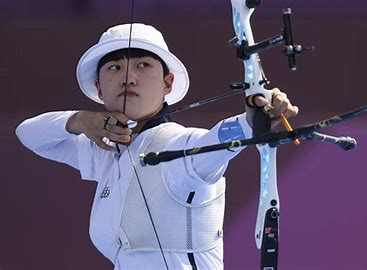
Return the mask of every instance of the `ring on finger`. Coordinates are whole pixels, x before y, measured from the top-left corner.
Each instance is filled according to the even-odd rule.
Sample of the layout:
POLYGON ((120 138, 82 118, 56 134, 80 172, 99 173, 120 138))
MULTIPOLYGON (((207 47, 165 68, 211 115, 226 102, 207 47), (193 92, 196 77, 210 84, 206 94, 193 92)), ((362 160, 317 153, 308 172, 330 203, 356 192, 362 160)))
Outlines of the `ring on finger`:
POLYGON ((106 126, 109 125, 116 126, 118 124, 118 120, 115 117, 111 116, 106 116, 104 119, 104 128, 106 131, 106 126))
POLYGON ((111 116, 105 116, 104 119, 104 128, 106 131, 106 127, 109 121, 110 117, 111 116))

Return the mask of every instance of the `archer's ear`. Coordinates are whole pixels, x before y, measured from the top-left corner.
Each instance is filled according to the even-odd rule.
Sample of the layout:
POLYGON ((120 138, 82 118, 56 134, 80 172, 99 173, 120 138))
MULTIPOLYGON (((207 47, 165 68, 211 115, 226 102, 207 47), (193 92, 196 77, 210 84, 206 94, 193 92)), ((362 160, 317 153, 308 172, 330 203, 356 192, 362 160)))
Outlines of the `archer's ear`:
POLYGON ((172 73, 167 74, 164 78, 164 85, 165 83, 164 91, 164 95, 165 95, 169 94, 172 90, 173 83, 174 79, 174 74, 172 73))
POLYGON ((102 90, 100 86, 100 84, 98 78, 95 82, 95 85, 97 89, 98 93, 98 97, 102 100, 103 100, 102 95, 103 97, 102 92, 102 90))

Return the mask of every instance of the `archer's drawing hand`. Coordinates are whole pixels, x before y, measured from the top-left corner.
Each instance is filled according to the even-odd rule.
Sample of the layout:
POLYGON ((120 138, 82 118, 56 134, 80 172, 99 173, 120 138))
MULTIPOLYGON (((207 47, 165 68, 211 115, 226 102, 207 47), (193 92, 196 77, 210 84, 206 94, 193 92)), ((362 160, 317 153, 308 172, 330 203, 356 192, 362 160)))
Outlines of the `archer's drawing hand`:
MULTIPOLYGON (((290 101, 287 97, 286 93, 282 92, 277 88, 272 89, 273 92, 272 101, 270 102, 262 96, 257 96, 254 98, 254 102, 258 107, 262 107, 269 106, 270 110, 269 111, 269 115, 272 120, 272 129, 273 129, 282 122, 279 118, 282 113, 286 118, 293 117, 297 115, 300 109, 296 106, 293 106, 290 101)), ((250 107, 245 103, 247 115, 246 114, 247 121, 252 128, 252 121, 254 113, 254 109, 250 107)))
POLYGON ((123 126, 127 123, 128 119, 125 115, 119 112, 102 112, 80 111, 69 118, 69 119, 66 125, 66 130, 71 133, 78 134, 84 133, 90 140, 94 141, 97 145, 103 149, 110 151, 115 151, 114 147, 108 144, 104 138, 107 138, 109 141, 121 144, 127 145, 130 143, 132 131, 131 129, 123 126), (117 120, 120 125, 115 124, 108 120, 111 118, 117 120))

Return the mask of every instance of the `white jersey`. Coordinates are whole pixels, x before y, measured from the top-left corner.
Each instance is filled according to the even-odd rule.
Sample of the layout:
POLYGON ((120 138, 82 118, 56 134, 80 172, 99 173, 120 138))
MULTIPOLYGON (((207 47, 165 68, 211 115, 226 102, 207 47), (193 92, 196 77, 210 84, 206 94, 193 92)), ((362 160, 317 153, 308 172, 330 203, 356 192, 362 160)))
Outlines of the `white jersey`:
MULTIPOLYGON (((134 215, 121 211, 126 208, 130 181, 135 173, 132 167, 130 156, 124 146, 120 146, 121 154, 106 151, 101 149, 84 135, 75 135, 68 133, 65 129, 66 121, 75 111, 47 113, 25 121, 17 129, 17 134, 23 144, 41 156, 68 164, 79 170, 83 179, 97 181, 98 183, 92 210, 90 226, 91 239, 98 249, 115 264, 115 269, 166 269, 160 251, 150 247, 144 248, 153 238, 136 246, 136 242, 129 241, 129 234, 140 233, 150 231, 140 227, 139 220, 134 220, 134 215), (127 234, 126 226, 130 227, 127 234)), ((190 194, 195 193, 187 209, 209 205, 216 201, 220 203, 220 209, 224 209, 224 200, 217 200, 224 192, 224 180, 223 175, 228 161, 239 152, 224 150, 203 155, 192 156, 161 164, 159 168, 165 192, 179 204, 186 203, 190 194)), ((149 129, 134 137, 129 149, 131 156, 136 157, 143 151, 149 149, 145 145, 160 128, 167 126, 174 127, 178 132, 164 143, 164 150, 174 150, 219 143, 229 139, 238 139, 238 130, 246 137, 251 137, 251 130, 242 114, 219 123, 210 130, 183 127, 173 123, 168 123, 149 129)), ((183 249, 179 248, 183 240, 177 240, 176 244, 173 239, 162 236, 164 244, 170 244, 172 248, 166 248, 162 245, 169 269, 193 269, 193 262, 198 269, 223 269, 223 247, 221 230, 218 228, 217 238, 214 245, 204 247, 208 241, 198 244, 198 249, 192 248, 188 245, 183 249)), ((162 217, 153 221, 158 224, 161 233, 171 224, 177 224, 175 216, 170 213, 171 223, 167 224, 167 220, 163 220, 163 211, 155 214, 162 217)), ((187 231, 183 229, 186 225, 177 230, 177 239, 187 239, 187 231), (186 238, 182 238, 183 233, 186 238)), ((222 222, 223 214, 219 209, 216 219, 222 222)), ((201 230, 192 229, 191 241, 195 241, 195 233, 201 230)), ((193 223, 198 225, 198 219, 193 223)), ((153 201, 160 197, 155 196, 153 201)))

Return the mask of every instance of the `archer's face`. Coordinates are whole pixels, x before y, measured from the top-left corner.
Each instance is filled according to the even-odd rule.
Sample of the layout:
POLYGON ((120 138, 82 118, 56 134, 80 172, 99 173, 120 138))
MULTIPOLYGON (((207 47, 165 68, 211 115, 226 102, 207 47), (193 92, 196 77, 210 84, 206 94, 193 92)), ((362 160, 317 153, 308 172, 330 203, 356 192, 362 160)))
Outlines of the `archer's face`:
POLYGON ((125 113, 128 118, 132 120, 137 120, 155 115, 163 107, 164 96, 171 92, 174 78, 172 72, 163 78, 163 69, 160 62, 151 57, 142 57, 138 58, 130 58, 129 63, 129 67, 127 68, 128 59, 123 59, 116 61, 112 61, 108 62, 101 67, 99 75, 99 80, 96 81, 96 86, 98 90, 99 96, 104 102, 105 106, 108 111, 116 111, 123 112, 124 108, 125 90, 126 92, 126 106, 125 113), (128 73, 127 83, 126 83, 127 69, 128 73))

